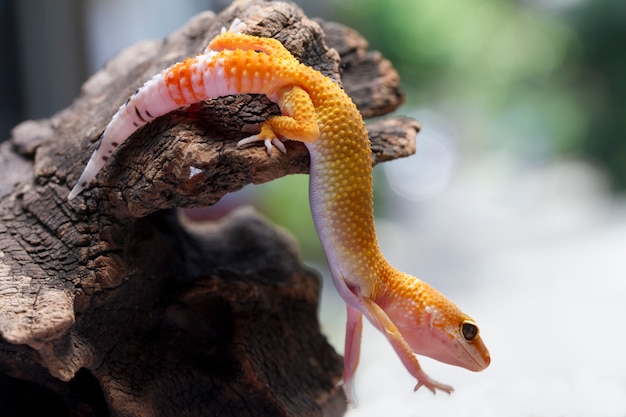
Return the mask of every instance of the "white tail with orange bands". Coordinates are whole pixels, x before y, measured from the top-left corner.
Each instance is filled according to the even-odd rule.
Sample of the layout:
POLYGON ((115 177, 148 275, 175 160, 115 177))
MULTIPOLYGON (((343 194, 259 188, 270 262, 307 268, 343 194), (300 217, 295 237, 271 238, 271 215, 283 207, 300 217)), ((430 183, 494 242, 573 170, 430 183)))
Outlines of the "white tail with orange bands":
POLYGON ((223 68, 223 59, 217 56, 220 54, 210 50, 209 52, 187 61, 189 71, 185 71, 185 77, 189 74, 190 78, 180 78, 180 63, 155 76, 131 96, 118 110, 105 129, 96 148, 80 178, 68 196, 68 200, 75 198, 95 177, 104 166, 109 158, 125 140, 141 127, 156 118, 181 107, 207 99, 238 93, 234 88, 234 84, 227 81, 223 68))

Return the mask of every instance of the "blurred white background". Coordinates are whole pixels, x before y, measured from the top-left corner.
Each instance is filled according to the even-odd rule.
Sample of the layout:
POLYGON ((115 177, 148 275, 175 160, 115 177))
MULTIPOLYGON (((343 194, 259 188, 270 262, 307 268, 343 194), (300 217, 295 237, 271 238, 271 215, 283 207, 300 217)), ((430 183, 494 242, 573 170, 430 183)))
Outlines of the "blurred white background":
MULTIPOLYGON (((385 170, 393 178, 401 178, 402 184, 393 188, 426 198, 417 201, 394 195, 394 222, 378 221, 381 246, 394 265, 415 273, 441 290, 477 321, 492 355, 492 365, 480 374, 426 360, 420 360, 431 377, 454 386, 456 390, 451 396, 440 393, 434 396, 425 389, 413 394, 414 380, 408 375, 383 336, 368 326, 365 332, 361 365, 356 381, 359 404, 348 416, 542 416, 622 416, 626 414, 626 364, 622 321, 626 314, 626 264, 623 256, 626 246, 626 203, 608 192, 605 179, 589 166, 575 161, 553 161, 541 167, 528 167, 510 155, 487 155, 456 164, 452 173, 444 174, 436 166, 426 173, 409 159, 387 163, 385 170), (449 175, 446 186, 433 193, 431 175, 449 175), (397 169, 403 176, 392 174, 397 169)), ((343 334, 334 321, 333 343, 341 348, 343 334)), ((325 322, 329 322, 341 312, 325 305, 325 322)), ((328 298, 337 297, 328 286, 325 293, 328 298)))

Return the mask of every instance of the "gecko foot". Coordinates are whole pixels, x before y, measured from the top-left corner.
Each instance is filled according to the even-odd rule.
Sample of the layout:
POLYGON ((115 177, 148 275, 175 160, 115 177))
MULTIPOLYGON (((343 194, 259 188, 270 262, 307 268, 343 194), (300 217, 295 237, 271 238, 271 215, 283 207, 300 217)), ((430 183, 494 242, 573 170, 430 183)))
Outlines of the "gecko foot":
MULTIPOLYGON (((259 133, 243 139, 238 142, 237 145, 238 147, 242 147, 248 144, 260 141, 263 141, 266 147, 268 154, 271 153, 272 149, 274 146, 279 149, 282 153, 286 153, 286 149, 283 143, 277 136, 272 129, 271 124, 266 121, 261 124, 259 133)), ((244 125, 244 131, 248 131, 251 129, 252 125, 244 125)))
POLYGON ((416 391, 423 386, 430 390, 435 395, 437 390, 439 390, 448 393, 446 394, 450 394, 455 390, 451 386, 444 384, 438 382, 425 375, 417 380, 419 381, 413 390, 416 391))
POLYGON ((231 23, 230 27, 227 29, 224 27, 221 28, 221 32, 219 33, 223 34, 227 32, 230 32, 238 34, 243 33, 247 28, 247 27, 246 23, 242 21, 238 18, 236 17, 231 23))
POLYGON ((353 377, 347 378, 344 373, 344 385, 343 385, 345 396, 346 394, 347 402, 350 404, 354 407, 358 407, 358 403, 354 386, 354 382, 352 378, 353 377))
POLYGON ((267 150, 268 154, 271 153, 273 146, 280 150, 282 153, 286 153, 286 148, 284 144, 280 139, 276 138, 264 138, 259 135, 254 135, 247 138, 242 139, 237 143, 237 147, 241 148, 248 144, 260 141, 263 141, 267 150))

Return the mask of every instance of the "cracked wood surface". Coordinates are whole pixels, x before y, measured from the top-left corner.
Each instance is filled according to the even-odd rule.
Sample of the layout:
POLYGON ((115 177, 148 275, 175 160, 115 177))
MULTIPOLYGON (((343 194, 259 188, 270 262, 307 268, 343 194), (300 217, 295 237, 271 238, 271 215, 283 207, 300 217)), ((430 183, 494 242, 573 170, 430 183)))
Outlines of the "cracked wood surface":
MULTIPOLYGON (((199 225, 181 221, 174 207, 206 207, 247 184, 266 182, 292 173, 308 173, 308 155, 304 145, 287 141, 288 154, 267 153, 262 145, 237 150, 236 141, 250 134, 242 131, 243 125, 259 123, 279 111, 266 97, 243 95, 210 100, 166 115, 143 127, 126 142, 88 190, 68 204, 65 200, 111 116, 133 91, 163 68, 202 51, 210 39, 237 16, 248 24, 250 33, 278 38, 302 61, 341 83, 365 117, 381 116, 397 108, 403 99, 396 70, 354 31, 338 24, 309 19, 292 3, 252 0, 240 0, 218 15, 206 11, 163 40, 138 43, 119 54, 84 84, 81 95, 71 106, 48 119, 22 123, 14 129, 11 140, 0 145, 0 367, 0 375, 36 383, 62 396, 71 416, 86 408, 98 409, 66 383, 86 368, 100 385, 110 415, 119 416, 220 415, 270 415, 275 416, 342 415, 346 401, 338 386, 342 362, 321 334, 317 317, 320 278, 302 265, 294 242, 251 211, 239 212, 219 223, 199 225)), ((375 163, 413 154, 419 123, 407 118, 387 118, 368 125, 375 163)))

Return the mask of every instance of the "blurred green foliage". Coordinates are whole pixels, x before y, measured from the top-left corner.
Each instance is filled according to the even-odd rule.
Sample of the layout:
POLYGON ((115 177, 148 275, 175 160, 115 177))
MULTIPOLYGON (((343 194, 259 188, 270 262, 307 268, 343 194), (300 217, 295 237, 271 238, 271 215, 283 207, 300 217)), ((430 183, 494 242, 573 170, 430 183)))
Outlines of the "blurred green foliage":
POLYGON ((308 196, 308 175, 290 175, 268 183, 253 187, 254 192, 258 199, 257 208, 277 224, 285 228, 295 235, 302 252, 306 258, 322 261, 324 256, 319 239, 316 233, 310 212, 308 196))
POLYGON ((410 105, 445 115, 461 132, 458 145, 463 150, 483 151, 495 148, 506 148, 531 161, 560 157, 583 157, 604 169, 617 189, 626 189, 625 109, 626 105, 626 2, 622 0, 605 0, 570 2, 551 0, 537 1, 483 0, 464 2, 449 0, 335 0, 332 13, 335 19, 355 28, 365 36, 372 48, 381 50, 400 72, 410 105))
POLYGON ((581 142, 580 150, 595 160, 598 164, 607 168, 616 187, 622 191, 626 190, 626 1, 619 0, 591 1, 572 12, 568 19, 578 32, 577 47, 574 57, 578 65, 573 86, 581 90, 585 99, 584 108, 590 129, 581 142))

